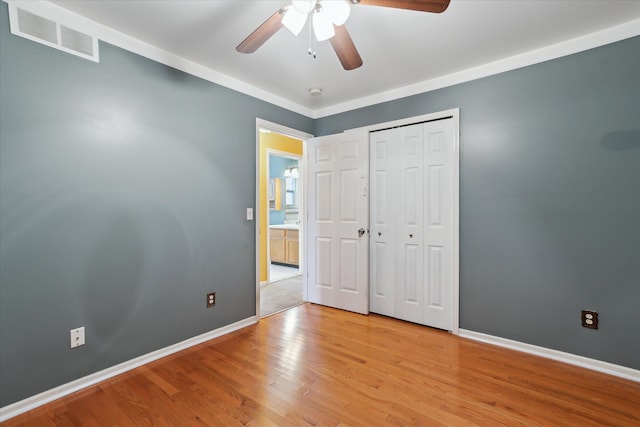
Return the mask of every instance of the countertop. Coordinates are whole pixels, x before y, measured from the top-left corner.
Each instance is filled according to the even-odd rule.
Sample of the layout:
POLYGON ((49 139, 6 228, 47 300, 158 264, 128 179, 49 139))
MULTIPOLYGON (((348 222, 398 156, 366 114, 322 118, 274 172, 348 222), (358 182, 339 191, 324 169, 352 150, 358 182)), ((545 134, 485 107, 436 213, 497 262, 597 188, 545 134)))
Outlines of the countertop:
POLYGON ((299 229, 299 225, 297 224, 275 224, 273 225, 269 225, 269 228, 272 229, 284 229, 297 230, 299 229))

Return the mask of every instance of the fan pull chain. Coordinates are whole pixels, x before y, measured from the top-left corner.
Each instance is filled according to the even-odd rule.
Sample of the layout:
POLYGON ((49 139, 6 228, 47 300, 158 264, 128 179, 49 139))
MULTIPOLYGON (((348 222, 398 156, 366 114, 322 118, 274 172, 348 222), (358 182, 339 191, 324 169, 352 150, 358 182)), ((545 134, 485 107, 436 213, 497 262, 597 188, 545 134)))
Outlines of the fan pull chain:
POLYGON ((309 44, 308 53, 311 56, 315 59, 317 58, 317 42, 314 36, 312 26, 312 16, 311 12, 308 16, 308 40, 309 44))

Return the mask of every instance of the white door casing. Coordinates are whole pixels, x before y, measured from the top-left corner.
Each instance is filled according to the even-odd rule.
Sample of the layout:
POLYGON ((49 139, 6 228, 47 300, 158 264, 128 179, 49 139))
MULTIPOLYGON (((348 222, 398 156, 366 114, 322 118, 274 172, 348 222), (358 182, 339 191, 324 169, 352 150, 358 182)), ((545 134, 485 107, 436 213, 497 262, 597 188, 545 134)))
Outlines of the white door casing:
POLYGON ((310 139, 307 144, 307 237, 305 246, 307 250, 307 289, 310 302, 365 314, 369 311, 368 262, 368 221, 369 199, 368 195, 369 143, 368 132, 359 130, 310 139))
MULTIPOLYGON (((262 209, 268 209, 266 202, 263 207, 260 203, 260 181, 262 176, 266 178, 265 171, 260 169, 260 154, 261 150, 260 143, 262 129, 301 139, 303 143, 302 171, 305 169, 305 159, 306 145, 305 141, 312 137, 313 135, 291 128, 272 122, 257 118, 255 131, 256 139, 256 145, 255 160, 256 164, 255 199, 255 209, 254 216, 256 241, 255 246, 256 260, 255 258, 256 279, 256 317, 260 319, 261 315, 260 307, 261 303, 260 293, 261 287, 260 275, 261 267, 261 248, 261 235, 266 234, 266 230, 262 229, 260 220, 262 209)), ((304 212, 306 199, 302 193, 301 198, 302 203, 300 211, 304 212)), ((303 284, 303 299, 307 301, 307 289, 306 284, 303 284)), ((304 241, 304 228, 300 228, 299 235, 300 241, 304 241)), ((300 269, 307 268, 300 264, 300 269)), ((303 256, 301 263, 306 261, 303 256)))

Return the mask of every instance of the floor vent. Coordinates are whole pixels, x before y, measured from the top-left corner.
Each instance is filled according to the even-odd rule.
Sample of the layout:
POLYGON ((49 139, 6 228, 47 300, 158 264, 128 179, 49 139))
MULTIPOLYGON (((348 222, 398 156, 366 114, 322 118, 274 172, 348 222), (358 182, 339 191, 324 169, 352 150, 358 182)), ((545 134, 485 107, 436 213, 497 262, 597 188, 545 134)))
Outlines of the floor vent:
POLYGON ((95 62, 99 62, 98 48, 98 41, 97 37, 90 35, 28 10, 14 3, 9 3, 10 23, 11 33, 28 39, 81 57, 95 62))

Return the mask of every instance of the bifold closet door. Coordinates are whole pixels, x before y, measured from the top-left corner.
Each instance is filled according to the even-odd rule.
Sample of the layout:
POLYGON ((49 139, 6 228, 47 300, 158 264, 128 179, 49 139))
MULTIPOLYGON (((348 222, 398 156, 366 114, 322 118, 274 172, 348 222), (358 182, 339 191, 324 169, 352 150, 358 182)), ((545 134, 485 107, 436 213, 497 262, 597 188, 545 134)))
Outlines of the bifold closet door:
POLYGON ((423 201, 424 197, 424 143, 423 124, 397 128, 398 134, 397 138, 396 151, 399 163, 398 168, 400 175, 400 185, 393 190, 397 202, 396 227, 396 254, 395 317, 417 323, 424 323, 424 267, 423 263, 424 247, 423 201))
POLYGON ((424 313, 424 272, 422 261, 424 256, 423 239, 423 197, 424 192, 423 163, 423 125, 414 125, 372 133, 370 137, 370 169, 372 186, 370 212, 371 235, 370 240, 370 311, 418 323, 423 323, 424 313))
POLYGON ((375 132, 370 135, 370 164, 371 182, 370 215, 371 232, 370 245, 370 311, 414 322, 451 330, 453 326, 453 192, 453 178, 454 140, 452 120, 442 120, 375 132))
POLYGON ((370 208, 369 212, 370 218, 370 312, 391 316, 395 316, 395 241, 397 206, 395 199, 395 192, 399 186, 399 175, 395 153, 397 129, 374 132, 370 134, 370 208))
POLYGON ((458 178, 454 176, 455 146, 455 138, 453 120, 449 119, 425 123, 424 139, 425 155, 424 169, 425 185, 425 226, 424 230, 425 242, 424 264, 426 269, 424 324, 442 329, 453 330, 454 302, 453 298, 454 278, 454 207, 454 187, 458 178))

